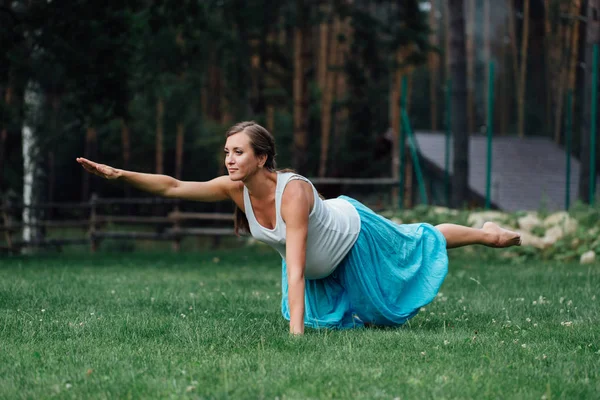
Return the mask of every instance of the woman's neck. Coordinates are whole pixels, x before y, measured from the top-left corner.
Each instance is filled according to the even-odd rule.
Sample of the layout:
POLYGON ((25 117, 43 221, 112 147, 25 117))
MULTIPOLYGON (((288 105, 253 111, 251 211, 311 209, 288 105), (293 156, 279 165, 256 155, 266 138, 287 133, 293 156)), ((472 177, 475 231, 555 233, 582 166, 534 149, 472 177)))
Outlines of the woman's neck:
POLYGON ((254 198, 259 199, 263 199, 268 197, 275 192, 277 183, 277 173, 262 169, 255 174, 243 183, 248 188, 248 193, 254 198))

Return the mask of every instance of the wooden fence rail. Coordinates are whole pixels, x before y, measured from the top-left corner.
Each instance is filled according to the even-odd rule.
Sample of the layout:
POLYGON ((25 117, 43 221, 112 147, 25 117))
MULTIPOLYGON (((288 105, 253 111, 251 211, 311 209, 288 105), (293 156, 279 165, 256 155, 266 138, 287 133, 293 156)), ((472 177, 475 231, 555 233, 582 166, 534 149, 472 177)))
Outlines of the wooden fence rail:
MULTIPOLYGON (((84 202, 25 204, 4 199, 0 207, 0 235, 4 234, 4 244, 0 243, 0 252, 19 253, 22 248, 51 246, 59 249, 66 245, 88 245, 91 252, 95 252, 103 239, 172 241, 173 250, 179 251, 181 247, 181 240, 186 237, 197 236, 213 237, 214 243, 218 242, 220 237, 233 235, 233 215, 229 213, 184 212, 179 209, 184 202, 178 199, 171 199, 159 197, 129 198, 101 198, 94 194, 88 202, 84 202), (36 228, 46 231, 52 229, 82 229, 81 237, 71 238, 57 238, 39 237, 26 242, 15 237, 25 227, 36 228), (34 223, 23 222, 19 216, 26 207, 32 210, 48 211, 47 215, 55 215, 54 211, 69 215, 58 219, 38 220, 34 223), (136 206, 160 212, 166 215, 137 216, 131 215, 116 215, 113 209, 126 206, 130 208, 136 206), (133 230, 129 231, 114 230, 113 227, 120 224, 154 226, 154 231, 133 230), (227 226, 214 226, 227 223, 227 226)), ((319 187, 330 185, 361 186, 392 186, 400 184, 396 178, 311 178, 312 182, 319 187)))
POLYGON ((4 236, 4 243, 0 245, 0 252, 19 253, 23 248, 40 247, 53 247, 59 249, 67 245, 88 245, 91 252, 97 251, 100 242, 105 239, 146 240, 171 241, 174 251, 180 251, 182 238, 194 236, 206 236, 213 237, 216 243, 218 237, 233 235, 233 215, 228 213, 185 212, 180 210, 181 200, 158 198, 102 198, 92 195, 89 202, 75 203, 42 203, 29 205, 5 200, 0 207, 0 234, 4 236), (81 219, 37 220, 34 222, 23 222, 20 218, 20 214, 24 208, 43 210, 68 210, 82 214, 81 219), (38 237, 28 241, 21 240, 15 236, 26 227, 35 228, 45 231, 53 229, 81 229, 81 237, 71 238, 60 238, 38 237), (113 215, 114 209, 122 206, 158 206, 171 208, 166 215, 136 216, 132 215, 113 215), (154 231, 134 230, 114 230, 120 224, 150 226, 154 227, 154 231), (214 227, 215 223, 229 223, 227 227, 214 227), (106 214, 102 213, 104 208, 110 208, 113 212, 106 214), (198 226, 201 222, 206 226, 198 226))

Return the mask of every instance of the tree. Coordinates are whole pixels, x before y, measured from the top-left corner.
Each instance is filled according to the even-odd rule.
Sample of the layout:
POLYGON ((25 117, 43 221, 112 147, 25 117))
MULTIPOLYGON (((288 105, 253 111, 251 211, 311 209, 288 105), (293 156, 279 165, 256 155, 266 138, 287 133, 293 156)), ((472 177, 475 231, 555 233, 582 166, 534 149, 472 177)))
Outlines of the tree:
POLYGON ((449 10, 451 43, 450 52, 450 69, 452 84, 452 121, 453 147, 452 204, 456 207, 462 207, 468 198, 469 190, 468 178, 469 174, 469 136, 467 130, 466 96, 467 92, 466 83, 466 57, 465 34, 464 5, 463 0, 449 0, 449 10))
POLYGON ((322 87, 321 106, 321 149, 319 167, 319 176, 322 177, 326 176, 329 151, 332 106, 334 98, 335 85, 338 62, 337 58, 339 54, 338 47, 338 37, 341 25, 340 20, 337 16, 333 24, 333 29, 330 35, 328 33, 329 24, 322 23, 320 28, 322 33, 321 40, 321 49, 319 63, 320 68, 323 72, 321 74, 320 79, 322 87), (330 66, 335 70, 329 70, 330 66))
POLYGON ((26 114, 23 125, 22 141, 23 161, 24 176, 23 177, 23 201, 25 205, 22 212, 22 220, 25 225, 22 232, 23 241, 28 242, 40 239, 41 231, 37 225, 40 216, 37 209, 29 206, 34 205, 40 202, 43 185, 40 184, 41 173, 40 148, 38 137, 40 134, 38 131, 41 127, 44 97, 38 85, 34 80, 30 80, 25 90, 25 104, 26 114))
POLYGON ((585 34, 586 38, 585 43, 585 67, 584 86, 585 90, 583 106, 581 118, 581 129, 580 158, 581 164, 579 182, 579 199, 584 202, 589 203, 590 199, 590 186, 597 176, 591 176, 590 164, 591 152, 591 143, 592 103, 591 99, 592 91, 598 92, 599 87, 592 87, 592 79, 593 47, 600 44, 600 0, 588 0, 586 15, 587 28, 585 34))
POLYGON ((525 104, 527 63, 527 52, 529 37, 529 8, 530 0, 524 0, 523 10, 523 24, 521 42, 521 60, 518 90, 518 131, 519 137, 524 137, 525 133, 525 104))
POLYGON ((466 94, 467 128, 469 135, 476 132, 477 119, 475 103, 476 93, 475 65, 476 61, 475 49, 476 43, 476 29, 475 29, 477 9, 475 0, 466 0, 464 12, 465 22, 466 67, 466 84, 467 92, 466 94))
POLYGON ((22 121, 26 82, 36 82, 41 96, 43 135, 39 137, 40 161, 57 169, 48 175, 50 194, 58 201, 75 198, 88 199, 90 190, 108 196, 123 195, 123 188, 72 172, 71 154, 101 156, 103 162, 137 170, 157 170, 186 179, 187 167, 203 157, 216 161, 207 168, 194 169, 189 178, 205 179, 217 173, 218 152, 227 120, 253 118, 269 126, 278 139, 281 166, 294 165, 301 173, 310 174, 374 176, 389 173, 390 157, 375 156, 377 136, 388 128, 390 101, 389 94, 392 69, 405 70, 425 61, 429 51, 425 13, 419 10, 419 1, 323 0, 319 3, 296 0, 278 2, 229 0, 155 0, 98 1, 86 0, 39 2, 12 2, 0 0, 0 111, 2 118, 0 137, 0 167, 4 166, 3 189, 9 187, 20 193, 23 180, 22 121), (324 41, 319 70, 311 58, 319 47, 314 4, 323 4, 330 23, 321 25, 324 41), (317 75, 321 81, 322 104, 318 104, 317 75), (399 62, 394 58, 400 48, 408 49, 399 62), (54 192, 51 181, 54 175, 62 179, 54 192), (34 46, 40 50, 32 64, 30 51, 34 46), (319 126, 325 135, 318 138, 319 126), (24 31, 32 44, 26 43, 24 31), (294 35, 300 45, 294 46, 294 35))
POLYGON ((309 10, 303 0, 296 0, 297 8, 296 21, 296 25, 294 29, 294 84, 293 88, 294 104, 294 130, 293 165, 295 169, 301 173, 306 173, 307 167, 308 131, 308 108, 309 98, 308 85, 306 73, 309 66, 311 56, 310 51, 310 26, 308 22, 309 16, 309 10))
MULTIPOLYGON (((430 72, 429 79, 430 79, 429 84, 430 91, 429 91, 431 107, 430 113, 431 131, 438 131, 437 123, 438 117, 438 91, 439 63, 439 50, 429 52, 428 62, 429 72, 430 72)), ((437 1, 431 1, 431 8, 429 12, 429 22, 431 31, 430 34, 430 42, 432 46, 437 47, 439 46, 439 39, 438 41, 439 34, 438 19, 437 15, 438 11, 437 1)))

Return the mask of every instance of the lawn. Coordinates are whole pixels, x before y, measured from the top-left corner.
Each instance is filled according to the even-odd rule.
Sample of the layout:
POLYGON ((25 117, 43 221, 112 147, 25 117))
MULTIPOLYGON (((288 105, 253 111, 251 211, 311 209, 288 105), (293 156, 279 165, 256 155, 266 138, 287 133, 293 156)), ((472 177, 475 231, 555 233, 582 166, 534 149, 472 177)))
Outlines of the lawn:
POLYGON ((391 329, 362 329, 342 331, 308 330, 304 337, 289 337, 287 322, 280 315, 280 264, 274 251, 262 247, 198 253, 62 255, 2 258, 0 264, 0 398, 14 399, 25 398, 246 398, 289 399, 322 398, 408 399, 421 398, 599 398, 600 390, 600 266, 536 262, 514 265, 509 260, 479 261, 473 256, 452 257, 450 271, 437 299, 403 327, 391 329))

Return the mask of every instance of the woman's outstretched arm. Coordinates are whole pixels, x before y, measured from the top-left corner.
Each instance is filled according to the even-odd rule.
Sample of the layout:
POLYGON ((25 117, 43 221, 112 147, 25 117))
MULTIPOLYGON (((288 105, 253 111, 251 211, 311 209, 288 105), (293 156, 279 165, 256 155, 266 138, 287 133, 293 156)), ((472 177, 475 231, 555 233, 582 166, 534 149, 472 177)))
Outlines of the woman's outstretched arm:
POLYGON ((230 199, 232 190, 236 184, 228 176, 223 176, 204 182, 195 182, 181 181, 166 175, 142 173, 114 168, 104 164, 100 164, 84 158, 76 158, 77 162, 88 172, 109 180, 119 180, 131 185, 136 188, 157 195, 167 197, 207 202, 220 201, 230 199))

